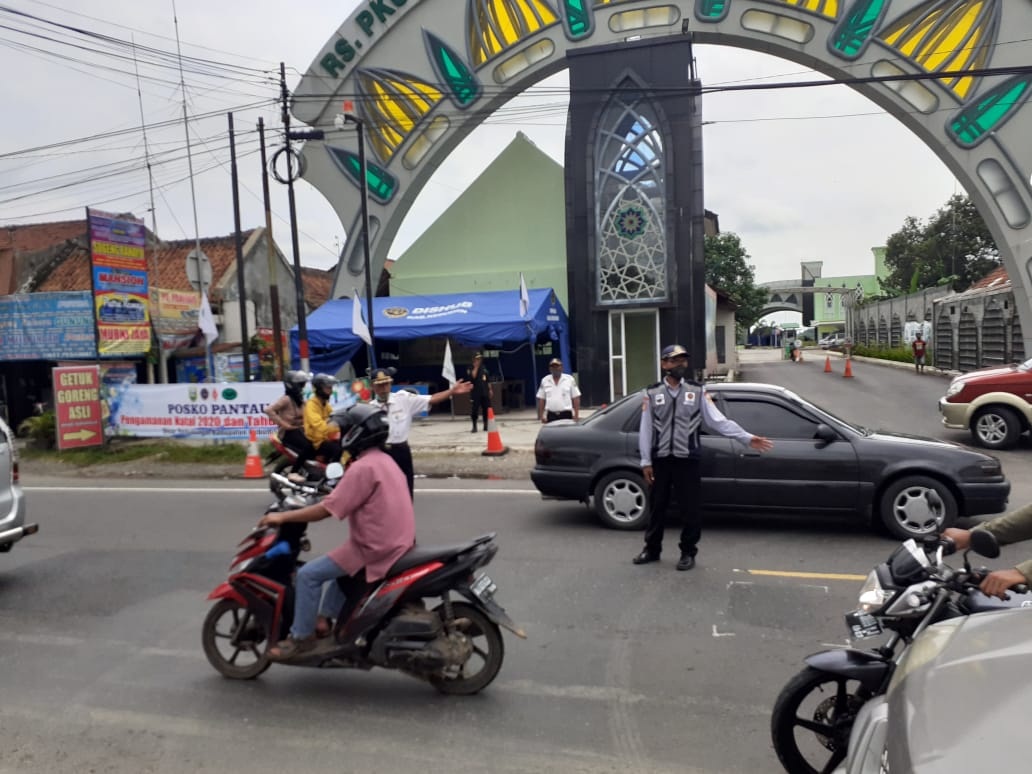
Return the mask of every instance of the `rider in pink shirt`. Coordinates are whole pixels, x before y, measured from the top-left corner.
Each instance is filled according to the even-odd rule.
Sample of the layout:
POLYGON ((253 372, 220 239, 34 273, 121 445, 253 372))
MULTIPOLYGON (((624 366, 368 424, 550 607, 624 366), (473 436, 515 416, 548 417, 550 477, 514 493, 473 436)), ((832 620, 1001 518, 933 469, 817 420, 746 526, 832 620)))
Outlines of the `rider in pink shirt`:
POLYGON ((382 449, 388 434, 387 416, 370 405, 358 404, 346 410, 341 446, 354 457, 343 479, 322 502, 296 510, 267 514, 260 522, 260 526, 275 526, 289 522, 314 522, 333 516, 349 522, 349 539, 326 555, 305 563, 296 576, 294 617, 289 636, 268 651, 271 661, 287 661, 316 649, 318 638, 330 632, 328 618, 341 611, 344 600, 336 579, 346 576, 354 577, 364 570, 366 582, 374 582, 386 576, 389 570, 415 543, 414 511, 405 476, 395 462, 382 449), (324 584, 327 589, 320 605, 324 584), (323 620, 317 619, 321 607, 323 620))

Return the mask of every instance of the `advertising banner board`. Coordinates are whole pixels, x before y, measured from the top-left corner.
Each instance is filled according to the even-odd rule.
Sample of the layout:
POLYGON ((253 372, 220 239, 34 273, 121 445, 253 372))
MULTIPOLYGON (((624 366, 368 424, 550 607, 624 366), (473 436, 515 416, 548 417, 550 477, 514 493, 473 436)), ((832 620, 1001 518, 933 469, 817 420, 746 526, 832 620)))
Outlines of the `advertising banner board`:
POLYGON ((58 292, 0 296, 0 361, 83 359, 95 359, 97 354, 91 294, 87 291, 74 292, 58 292))
POLYGON ((103 357, 112 356, 141 355, 149 352, 151 340, 148 279, 145 255, 146 230, 142 221, 128 216, 117 216, 87 208, 90 236, 94 301, 99 356, 103 357))
POLYGON ((104 439, 100 390, 100 374, 98 365, 79 365, 52 368, 53 388, 56 422, 56 437, 59 450, 100 445, 104 439))

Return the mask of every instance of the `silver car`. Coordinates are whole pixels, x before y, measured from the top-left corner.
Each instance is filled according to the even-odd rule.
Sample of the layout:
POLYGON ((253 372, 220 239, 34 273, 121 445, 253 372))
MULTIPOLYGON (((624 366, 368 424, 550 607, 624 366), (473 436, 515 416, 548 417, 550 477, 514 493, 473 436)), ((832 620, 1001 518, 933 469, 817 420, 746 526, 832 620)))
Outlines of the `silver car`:
POLYGON ((851 735, 847 760, 834 774, 948 774, 971 771, 1015 772, 1028 771, 1029 761, 1026 734, 1029 691, 1026 677, 1032 664, 1032 610, 1013 609, 950 619, 929 627, 917 637, 894 674, 887 693, 866 703, 858 713, 851 735))
POLYGON ((14 443, 14 436, 7 424, 0 420, 0 553, 9 551, 14 544, 26 536, 34 534, 38 531, 38 524, 25 524, 26 508, 25 495, 19 483, 17 452, 14 443))

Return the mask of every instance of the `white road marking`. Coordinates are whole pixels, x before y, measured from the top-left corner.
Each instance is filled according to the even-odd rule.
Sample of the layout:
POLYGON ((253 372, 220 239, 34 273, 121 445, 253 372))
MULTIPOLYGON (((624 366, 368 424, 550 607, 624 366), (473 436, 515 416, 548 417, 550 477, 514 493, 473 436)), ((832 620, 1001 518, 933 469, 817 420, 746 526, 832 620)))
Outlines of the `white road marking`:
POLYGON ((733 632, 719 632, 715 623, 712 628, 712 633, 713 637, 717 638, 726 637, 733 637, 737 635, 733 632))

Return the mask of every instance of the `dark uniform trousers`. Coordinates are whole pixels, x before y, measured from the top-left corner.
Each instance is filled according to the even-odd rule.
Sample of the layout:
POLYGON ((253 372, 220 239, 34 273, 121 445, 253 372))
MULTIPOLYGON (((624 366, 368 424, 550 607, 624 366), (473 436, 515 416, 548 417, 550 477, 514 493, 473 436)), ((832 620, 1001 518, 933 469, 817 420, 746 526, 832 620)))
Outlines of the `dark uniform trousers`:
POLYGON ((400 442, 402 443, 387 444, 385 450, 390 457, 395 460, 399 467, 405 475, 410 493, 410 497, 414 500, 414 469, 412 455, 408 442, 400 442))
POLYGON ((672 494, 676 497, 683 524, 679 546, 682 553, 695 556, 697 552, 697 545, 701 536, 701 519, 699 499, 700 487, 700 458, 696 456, 682 458, 669 456, 653 458, 652 463, 654 479, 650 494, 651 504, 649 519, 645 537, 645 548, 651 554, 657 556, 661 553, 665 522, 672 494))

